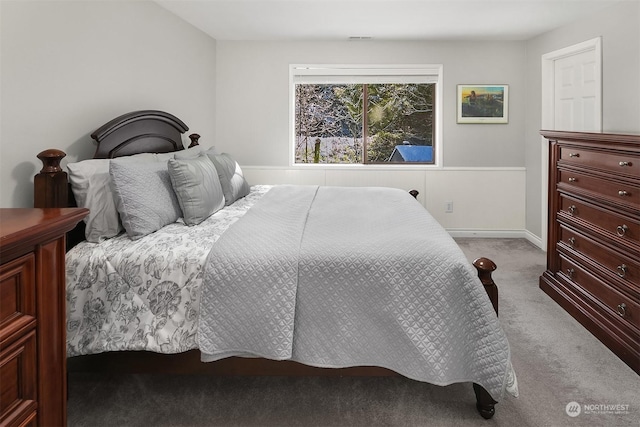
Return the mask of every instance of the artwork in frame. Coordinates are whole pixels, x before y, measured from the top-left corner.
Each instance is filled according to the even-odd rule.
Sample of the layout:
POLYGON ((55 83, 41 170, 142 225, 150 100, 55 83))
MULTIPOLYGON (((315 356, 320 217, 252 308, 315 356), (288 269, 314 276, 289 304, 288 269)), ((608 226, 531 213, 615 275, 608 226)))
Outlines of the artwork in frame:
POLYGON ((503 85, 459 84, 457 88, 457 123, 508 123, 508 85, 503 85))

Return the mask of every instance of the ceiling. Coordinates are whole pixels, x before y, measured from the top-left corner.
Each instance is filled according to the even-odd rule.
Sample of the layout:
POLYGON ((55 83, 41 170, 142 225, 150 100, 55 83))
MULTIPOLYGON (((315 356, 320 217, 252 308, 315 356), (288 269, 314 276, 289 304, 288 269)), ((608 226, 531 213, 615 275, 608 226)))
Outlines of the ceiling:
POLYGON ((155 0, 160 5, 218 40, 347 40, 351 38, 370 38, 380 40, 525 40, 592 14, 623 0, 379 0, 155 0))

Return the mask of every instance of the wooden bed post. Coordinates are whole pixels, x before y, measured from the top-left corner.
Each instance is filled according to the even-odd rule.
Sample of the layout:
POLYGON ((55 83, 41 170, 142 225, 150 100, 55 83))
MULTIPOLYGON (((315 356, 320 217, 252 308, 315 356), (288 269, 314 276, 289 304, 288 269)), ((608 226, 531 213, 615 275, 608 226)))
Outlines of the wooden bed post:
MULTIPOLYGON (((472 263, 477 270, 478 275, 487 293, 495 311, 498 315, 498 289, 492 277, 492 272, 496 270, 497 266, 494 262, 487 258, 478 258, 472 263)), ((496 402, 485 388, 478 384, 473 383, 473 387, 476 397, 476 407, 481 416, 486 419, 492 418, 495 413, 495 406, 496 402)))
POLYGON ((191 142, 188 148, 191 148, 199 145, 199 141, 200 135, 196 133, 193 133, 189 135, 189 138, 191 142))
POLYGON ((60 166, 60 162, 67 154, 57 149, 49 149, 39 153, 37 156, 43 163, 43 167, 39 173, 34 177, 34 208, 63 208, 68 207, 68 184, 67 173, 63 171, 60 166))

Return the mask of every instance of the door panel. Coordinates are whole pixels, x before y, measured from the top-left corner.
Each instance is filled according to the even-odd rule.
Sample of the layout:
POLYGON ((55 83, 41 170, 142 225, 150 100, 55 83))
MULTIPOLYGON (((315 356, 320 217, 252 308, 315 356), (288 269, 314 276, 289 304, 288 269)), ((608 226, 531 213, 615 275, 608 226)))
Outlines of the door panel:
POLYGON ((554 129, 558 130, 579 131, 595 131, 600 125, 595 122, 597 89, 595 69, 596 65, 595 50, 590 50, 554 60, 554 100, 555 106, 554 129))

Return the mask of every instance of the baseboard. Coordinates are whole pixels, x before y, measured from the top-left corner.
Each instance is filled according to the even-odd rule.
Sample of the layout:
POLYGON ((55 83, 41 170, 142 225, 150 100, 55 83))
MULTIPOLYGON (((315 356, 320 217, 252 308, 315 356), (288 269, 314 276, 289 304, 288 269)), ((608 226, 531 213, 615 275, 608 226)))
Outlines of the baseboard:
POLYGON ((541 238, 526 230, 488 230, 466 229, 446 229, 452 237, 468 238, 472 237, 483 238, 523 238, 543 250, 546 250, 543 247, 541 238))

